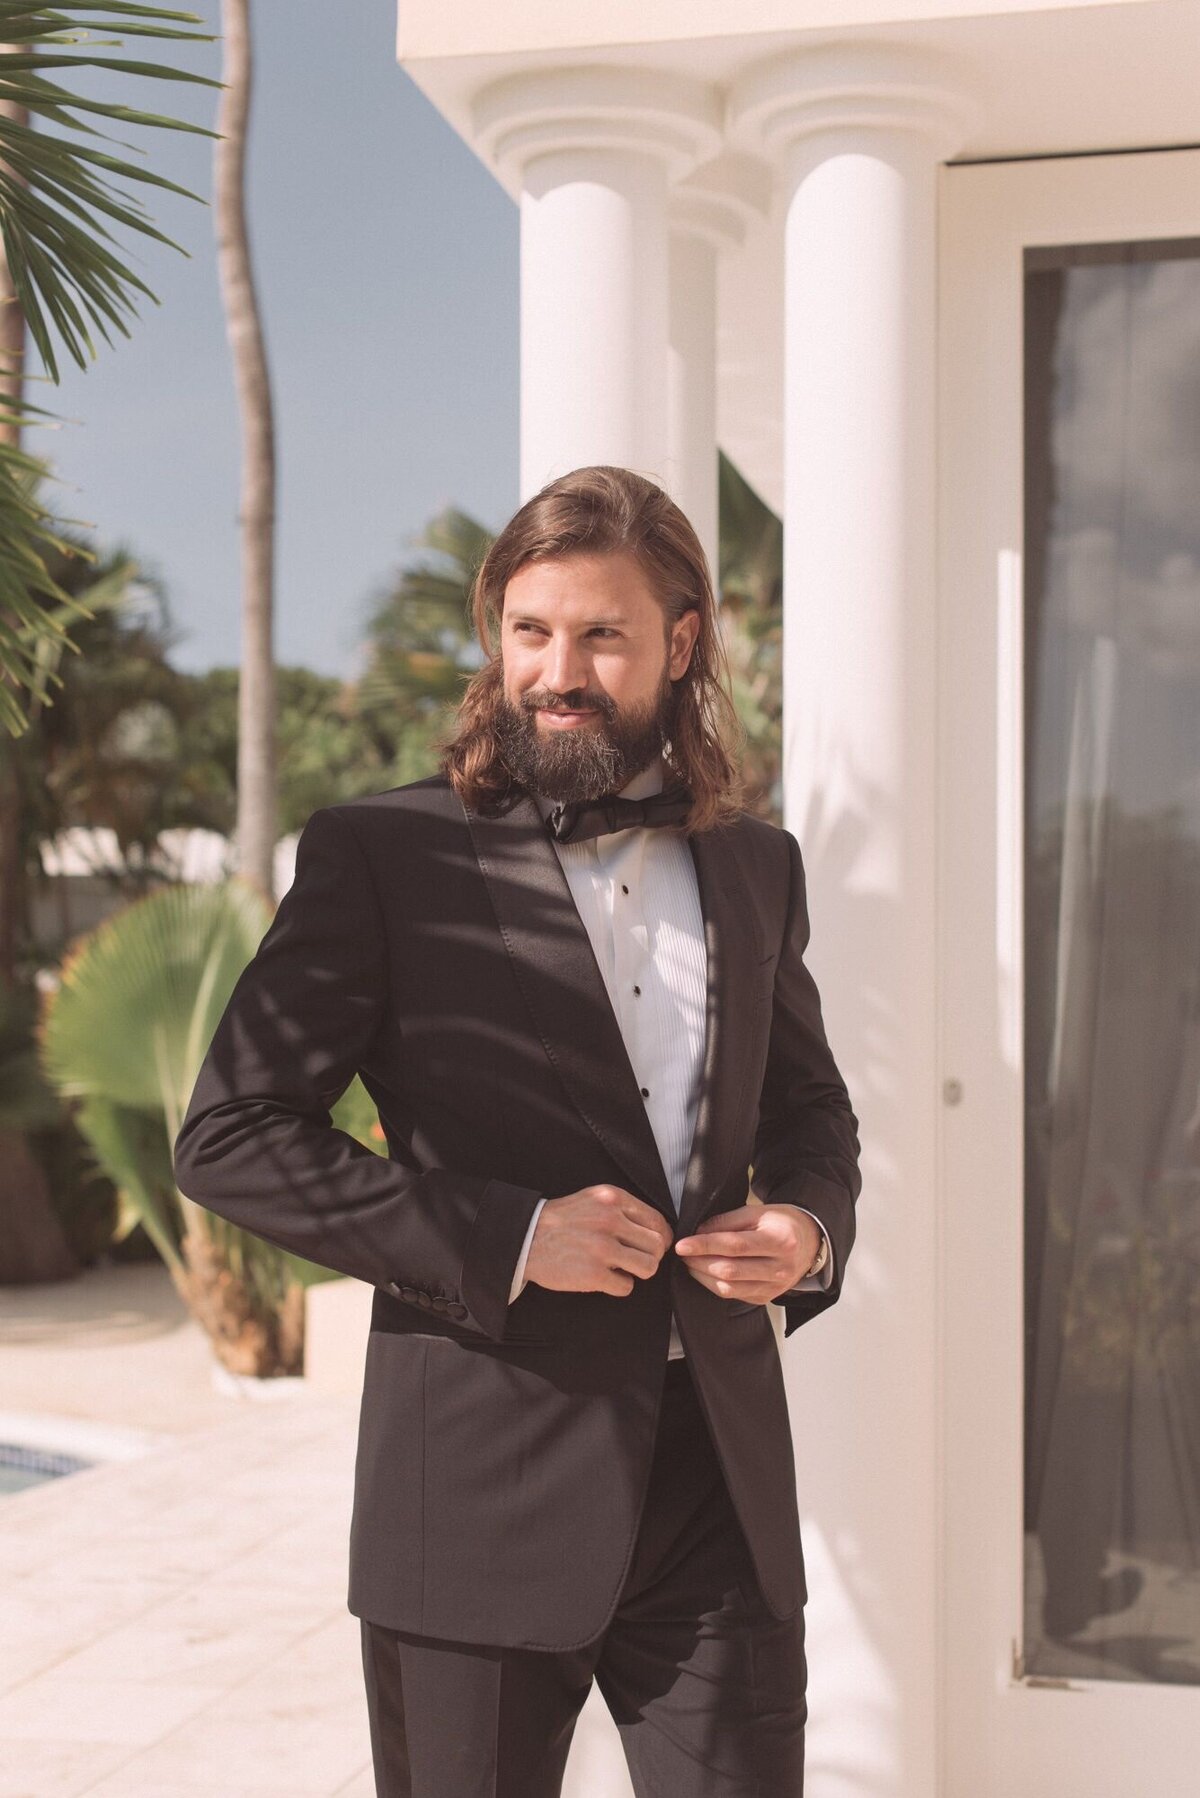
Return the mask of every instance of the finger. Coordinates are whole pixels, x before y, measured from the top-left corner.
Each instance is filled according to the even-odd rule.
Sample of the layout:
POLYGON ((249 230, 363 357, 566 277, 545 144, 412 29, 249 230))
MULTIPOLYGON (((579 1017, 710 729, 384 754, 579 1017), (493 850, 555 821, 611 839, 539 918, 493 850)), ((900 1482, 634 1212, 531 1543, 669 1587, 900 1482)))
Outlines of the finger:
POLYGON ((662 1213, 631 1195, 627 1195, 627 1199, 621 1208, 621 1213, 629 1222, 652 1232, 667 1244, 671 1242, 672 1236, 670 1225, 662 1213))
POLYGON ((707 1271, 688 1262, 687 1267, 688 1274, 695 1279, 697 1283, 701 1285, 711 1292, 716 1292, 716 1284, 714 1278, 707 1271))
POLYGON ((659 1230, 651 1228, 622 1216, 613 1219, 612 1228, 618 1241, 655 1255, 656 1260, 660 1258, 664 1247, 663 1235, 659 1230))
POLYGON ((688 1257, 687 1265, 692 1269, 699 1268, 711 1277, 732 1282, 739 1285, 750 1284, 763 1284, 779 1277, 784 1271, 782 1264, 775 1258, 756 1256, 731 1259, 721 1256, 688 1257))
POLYGON ((735 1298, 742 1305, 768 1305, 779 1291, 779 1280, 773 1280, 764 1286, 760 1279, 747 1286, 738 1286, 729 1280, 716 1280, 706 1273, 702 1273, 689 1264, 686 1268, 700 1286, 707 1287, 716 1298, 735 1298))
POLYGON ((647 1278, 654 1274, 658 1267, 659 1255, 619 1243, 607 1251, 605 1260, 607 1268, 625 1271, 639 1278, 647 1278))
POLYGON ((716 1278, 688 1262, 688 1271, 701 1285, 718 1297, 752 1303, 767 1303, 774 1295, 779 1281, 764 1283, 760 1281, 744 1284, 737 1284, 716 1278))
POLYGON ((708 1235, 682 1238, 676 1245, 677 1250, 687 1258, 707 1254, 758 1256, 763 1253, 762 1242, 753 1239, 744 1232, 714 1232, 708 1235))
POLYGON ((714 1215, 704 1220, 697 1228, 697 1234, 706 1234, 723 1229, 742 1230, 753 1229, 761 1219, 763 1207, 747 1205, 728 1212, 714 1215))

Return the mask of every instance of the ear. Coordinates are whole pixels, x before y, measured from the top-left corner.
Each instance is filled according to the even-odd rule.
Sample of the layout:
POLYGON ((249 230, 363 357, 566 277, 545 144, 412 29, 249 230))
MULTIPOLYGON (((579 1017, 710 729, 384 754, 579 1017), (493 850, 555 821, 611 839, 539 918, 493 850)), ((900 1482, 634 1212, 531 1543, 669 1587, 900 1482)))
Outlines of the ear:
POLYGON ((688 668, 700 628, 700 615, 698 609, 693 608, 684 612, 674 624, 671 631, 668 669, 669 677, 673 680, 680 678, 688 668))

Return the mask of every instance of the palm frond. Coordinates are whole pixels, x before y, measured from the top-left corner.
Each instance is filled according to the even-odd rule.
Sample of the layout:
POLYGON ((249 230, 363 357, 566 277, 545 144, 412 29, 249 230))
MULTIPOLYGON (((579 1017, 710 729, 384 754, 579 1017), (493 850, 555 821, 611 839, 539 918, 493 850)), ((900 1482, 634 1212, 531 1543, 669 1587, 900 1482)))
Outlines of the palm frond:
MULTIPOLYGON (((220 89, 220 81, 161 63, 96 54, 133 36, 211 43, 215 34, 187 28, 205 23, 197 13, 117 0, 74 0, 60 6, 31 6, 19 0, 0 0, 0 234, 13 295, 50 380, 60 380, 56 341, 82 369, 96 353, 96 336, 111 344, 115 332, 127 336, 138 298, 158 299, 121 256, 111 227, 128 230, 188 253, 156 227, 128 183, 206 202, 190 190, 101 145, 114 142, 88 118, 217 137, 208 126, 73 94, 49 73, 105 69, 139 81, 164 80, 220 89)), ((49 573, 48 562, 57 554, 81 553, 61 536, 36 490, 46 465, 14 444, 0 441, 0 726, 15 737, 27 728, 25 702, 45 703, 73 621, 91 616, 86 602, 68 595, 49 573)), ((0 422, 9 427, 52 416, 46 409, 0 397, 0 422)))
POLYGON ((70 595, 52 576, 47 563, 53 556, 74 555, 90 559, 90 552, 64 538, 39 497, 39 485, 46 472, 44 463, 13 445, 0 440, 0 722, 12 737, 23 734, 29 723, 18 694, 37 704, 48 703, 48 684, 57 681, 55 668, 63 650, 71 648, 67 630, 71 623, 93 615, 84 599, 70 595))
POLYGON ((141 183, 200 200, 191 190, 80 140, 104 135, 78 115, 109 118, 136 126, 217 135, 209 127, 122 105, 105 104, 76 95, 49 76, 49 71, 107 70, 139 80, 164 80, 219 89, 219 80, 162 63, 95 54, 91 32, 77 29, 94 19, 98 29, 191 42, 214 42, 213 33, 177 29, 179 23, 203 24, 199 15, 151 6, 73 4, 31 8, 14 0, 0 0, 0 161, 0 230, 17 300, 50 378, 59 380, 56 338, 82 369, 95 354, 92 330, 109 342, 109 325, 127 335, 126 315, 136 315, 135 296, 155 298, 150 289, 108 245, 112 241, 105 219, 187 253, 155 226, 137 200, 117 183, 141 183))

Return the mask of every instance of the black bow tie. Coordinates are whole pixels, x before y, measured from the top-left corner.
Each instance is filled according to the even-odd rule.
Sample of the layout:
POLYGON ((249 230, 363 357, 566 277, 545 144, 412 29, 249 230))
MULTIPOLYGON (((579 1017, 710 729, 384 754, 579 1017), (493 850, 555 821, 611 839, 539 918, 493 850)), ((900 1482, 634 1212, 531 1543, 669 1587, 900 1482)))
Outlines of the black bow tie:
POLYGON ((686 821, 692 804, 691 794, 684 785, 677 783, 660 792, 641 799, 629 799, 614 795, 581 802, 559 803, 553 807, 546 821, 549 832, 558 842, 580 841, 629 828, 681 825, 686 821))

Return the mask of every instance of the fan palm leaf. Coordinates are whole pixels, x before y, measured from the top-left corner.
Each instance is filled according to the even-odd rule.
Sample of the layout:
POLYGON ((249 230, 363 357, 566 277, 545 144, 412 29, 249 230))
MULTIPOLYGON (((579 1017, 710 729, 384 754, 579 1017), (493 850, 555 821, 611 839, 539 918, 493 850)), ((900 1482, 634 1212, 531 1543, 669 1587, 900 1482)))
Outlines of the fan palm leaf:
MULTIPOLYGON (((270 923, 272 908, 255 885, 236 877, 217 886, 170 886, 136 900, 77 940, 62 965, 60 986, 44 1003, 38 1034, 42 1067, 62 1096, 78 1104, 76 1120, 97 1161, 119 1190, 123 1224, 139 1219, 226 1362, 240 1371, 294 1371, 296 1288, 330 1276, 327 1271, 211 1214, 177 1190, 171 1151, 203 1057, 235 984, 270 923)), ((386 1154, 374 1107, 357 1079, 333 1108, 334 1121, 386 1154)))
POLYGON ((132 902, 79 940, 63 961, 60 986, 45 1008, 41 1034, 44 1065, 64 1095, 80 1098, 101 1097, 122 1107, 161 1115, 172 1138, 177 1131, 202 1058, 239 975, 252 956, 271 918, 271 908, 252 886, 235 879, 216 886, 170 886, 132 902))

